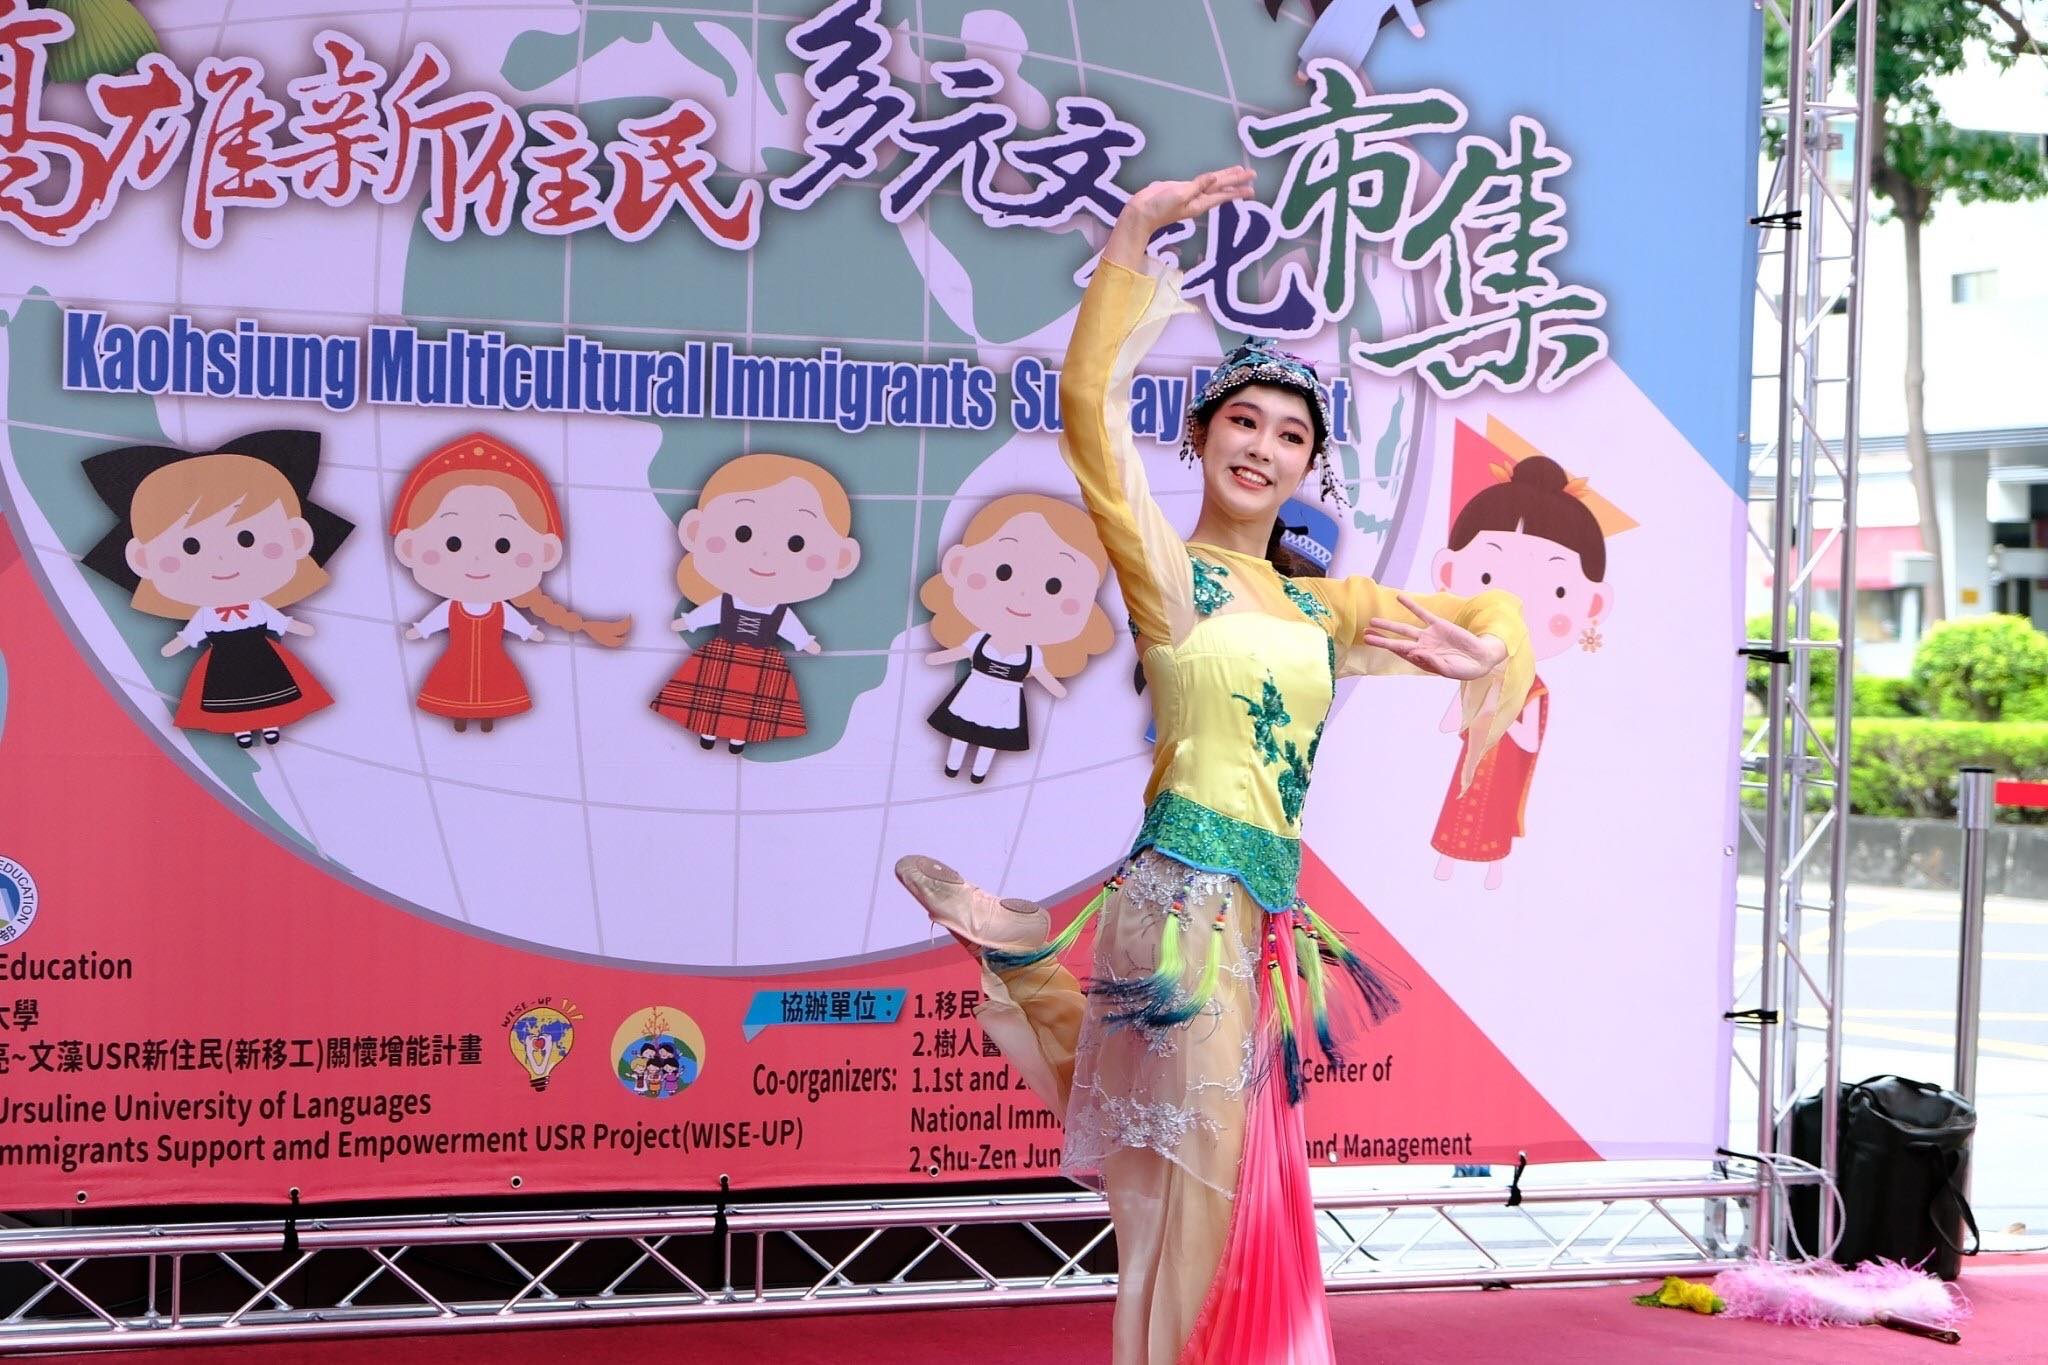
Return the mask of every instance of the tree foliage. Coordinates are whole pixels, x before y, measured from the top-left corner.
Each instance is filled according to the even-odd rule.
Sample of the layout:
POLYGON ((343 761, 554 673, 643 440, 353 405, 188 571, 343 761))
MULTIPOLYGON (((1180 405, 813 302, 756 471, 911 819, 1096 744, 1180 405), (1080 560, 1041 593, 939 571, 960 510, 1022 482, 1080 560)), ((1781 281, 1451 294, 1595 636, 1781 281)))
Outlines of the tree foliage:
MULTIPOLYGON (((1985 64, 2002 71, 2022 61, 2044 61, 2040 19, 2048 16, 2045 0, 1878 0, 1873 8, 1879 30, 1873 37, 1872 118, 1862 134, 1871 145, 1853 150, 1870 158, 1872 197, 1902 225, 1906 274, 1905 369, 1906 449, 1917 501, 1923 544, 1934 560, 1926 616, 1938 621, 1947 611, 1942 531, 1935 513, 1935 488, 1925 420, 1920 230, 1941 202, 2016 201, 2048 194, 2048 165, 2041 137, 1956 127, 1939 104, 1938 81, 1985 64)), ((1766 22, 1765 87, 1777 99, 1786 95, 1790 62, 1785 24, 1766 22)), ((1838 81, 1855 70, 1856 12, 1852 6, 1840 22, 1826 29, 1830 66, 1838 81)), ((1812 0, 1764 0, 1775 16, 1812 0)))
MULTIPOLYGON (((2048 41, 2037 5, 2024 5, 2021 0, 1879 0, 1875 51, 1872 189, 1893 212, 1924 223, 1944 195, 1961 202, 2024 200, 2048 194, 2048 167, 2039 138, 1956 127, 1948 121, 1936 91, 1937 82, 1981 61, 2003 71, 2022 61, 2048 61, 2048 41)), ((1786 91, 1788 56, 1783 25, 1766 23, 1765 86, 1774 98, 1786 91)), ((1852 13, 1830 33, 1830 54, 1836 72, 1854 72, 1856 16, 1852 13)))

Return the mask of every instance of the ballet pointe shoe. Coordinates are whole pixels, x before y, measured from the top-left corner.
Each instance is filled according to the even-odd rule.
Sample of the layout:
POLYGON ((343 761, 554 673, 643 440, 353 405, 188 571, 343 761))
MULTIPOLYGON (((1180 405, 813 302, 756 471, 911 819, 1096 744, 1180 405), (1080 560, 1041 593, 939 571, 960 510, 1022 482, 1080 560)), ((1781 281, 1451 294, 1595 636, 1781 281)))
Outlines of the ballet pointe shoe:
POLYGON ((1022 898, 1000 899, 969 882, 951 867, 927 856, 909 855, 896 862, 895 875, 937 925, 951 933, 963 948, 978 959, 984 947, 1015 954, 1030 953, 1044 946, 1050 935, 1050 917, 1043 907, 1022 898))

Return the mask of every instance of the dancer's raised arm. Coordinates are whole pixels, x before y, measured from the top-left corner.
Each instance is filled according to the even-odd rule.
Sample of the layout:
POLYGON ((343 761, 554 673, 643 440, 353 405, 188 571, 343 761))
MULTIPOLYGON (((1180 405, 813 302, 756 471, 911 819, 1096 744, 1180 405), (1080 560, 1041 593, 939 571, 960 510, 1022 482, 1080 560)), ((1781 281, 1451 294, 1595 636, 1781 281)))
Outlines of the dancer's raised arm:
POLYGON ((1140 638, 1148 643, 1175 644, 1193 625, 1192 584, 1185 545, 1152 498, 1130 425, 1130 387, 1136 368, 1174 313, 1185 310, 1175 282, 1145 256, 1145 246, 1163 226, 1199 215, 1224 202, 1250 197, 1252 172, 1233 167, 1186 181, 1158 181, 1133 194, 1116 223, 1082 304, 1061 376, 1062 450, 1117 573, 1127 610, 1140 638))

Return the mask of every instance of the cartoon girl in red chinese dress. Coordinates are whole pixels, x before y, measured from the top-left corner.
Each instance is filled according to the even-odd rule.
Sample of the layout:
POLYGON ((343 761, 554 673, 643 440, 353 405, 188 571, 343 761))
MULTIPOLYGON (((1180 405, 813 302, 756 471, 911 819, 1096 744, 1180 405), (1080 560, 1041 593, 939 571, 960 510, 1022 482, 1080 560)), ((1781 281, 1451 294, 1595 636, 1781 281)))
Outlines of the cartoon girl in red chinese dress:
POLYGON ((695 735, 708 751, 722 738, 734 754, 749 744, 804 735, 808 729, 795 679, 781 647, 784 643, 813 655, 822 648, 792 611, 794 604, 818 597, 857 567, 861 549, 850 533, 850 500, 835 476, 814 463, 781 454, 751 453, 727 462, 708 478, 695 507, 681 516, 676 533, 684 553, 676 574, 677 586, 695 607, 670 623, 677 633, 715 625, 714 638, 690 653, 650 705, 695 735))
MULTIPOLYGON (((1637 524, 1495 419, 1484 436, 1460 422, 1455 432, 1453 505, 1468 493, 1454 519, 1447 548, 1437 554, 1431 571, 1435 587, 1465 593, 1504 588, 1521 599, 1535 659, 1553 658, 1575 643, 1588 653, 1600 648, 1599 624, 1613 607, 1614 591, 1606 579, 1607 538, 1637 524)), ((1550 693, 1539 675, 1501 743, 1481 760, 1462 795, 1457 777, 1467 761, 1465 741, 1430 842, 1440 855, 1436 878, 1449 881, 1459 862, 1486 864, 1485 889, 1498 889, 1514 840, 1524 834, 1529 791, 1548 720, 1550 693)), ((1441 728, 1455 732, 1462 715, 1454 703, 1441 728)))
POLYGON ((389 522, 396 556, 423 589, 443 600, 404 632, 410 641, 446 632, 449 646, 424 679, 416 702, 421 710, 450 719, 459 733, 474 719, 488 733, 496 720, 523 713, 533 707, 522 677, 503 646, 506 634, 534 643, 544 637, 523 612, 529 611, 551 626, 586 635, 607 648, 622 644, 632 619, 588 620, 540 590, 541 578, 562 561, 565 541, 562 517, 548 481, 528 457, 495 438, 480 433, 465 436, 430 454, 409 474, 389 522))
POLYGON ((83 563, 129 592, 136 610, 187 622, 161 650, 167 658, 188 649, 202 649, 177 705, 174 722, 181 728, 233 736, 242 748, 279 742, 283 728, 330 705, 332 698, 282 639, 314 633, 311 624, 286 615, 281 609, 310 595, 329 581, 324 566, 354 525, 310 501, 310 489, 318 467, 320 438, 313 432, 282 430, 251 433, 208 453, 141 445, 102 452, 83 462, 87 478, 119 522, 86 556, 83 563))

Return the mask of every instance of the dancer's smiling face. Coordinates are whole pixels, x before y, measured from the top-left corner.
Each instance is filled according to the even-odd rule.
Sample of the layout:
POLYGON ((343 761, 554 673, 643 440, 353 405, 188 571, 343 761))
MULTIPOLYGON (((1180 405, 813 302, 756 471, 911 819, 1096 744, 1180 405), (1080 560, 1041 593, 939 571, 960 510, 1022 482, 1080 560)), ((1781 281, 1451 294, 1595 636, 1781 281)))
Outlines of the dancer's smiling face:
POLYGON ((1302 395, 1277 386, 1251 384, 1232 392, 1215 406, 1198 436, 1205 502, 1234 522, 1253 522, 1274 517, 1282 504, 1295 493, 1308 472, 1315 443, 1315 429, 1307 401, 1302 395))

